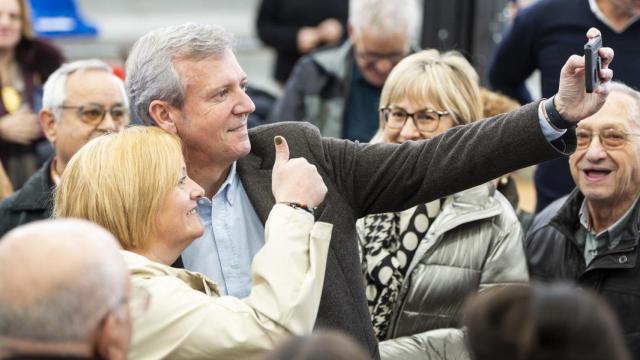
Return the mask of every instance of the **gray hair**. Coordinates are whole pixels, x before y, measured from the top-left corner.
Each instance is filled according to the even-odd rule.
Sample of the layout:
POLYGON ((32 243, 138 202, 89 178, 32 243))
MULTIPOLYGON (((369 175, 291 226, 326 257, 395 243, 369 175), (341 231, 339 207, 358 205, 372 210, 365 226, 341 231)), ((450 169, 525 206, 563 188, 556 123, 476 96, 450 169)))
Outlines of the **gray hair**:
POLYGON ((4 294, 0 294, 0 338, 44 342, 88 342, 101 321, 110 311, 115 311, 119 301, 124 295, 125 281, 128 282, 127 269, 116 241, 110 233, 96 225, 83 220, 62 219, 35 222, 17 228, 6 235, 0 246, 0 258, 5 263, 0 265, 0 281, 3 285, 4 294), (65 263, 59 267, 46 264, 49 257, 65 263), (15 267, 24 264, 23 274, 15 273, 15 267), (40 281, 29 283, 31 277, 38 277, 40 281), (39 243, 44 244, 44 249, 36 249, 39 243), (32 286, 30 290, 23 287, 32 286))
POLYGON ((113 75, 112 69, 103 61, 95 59, 76 61, 64 64, 49 76, 44 86, 42 102, 43 108, 52 112, 56 120, 62 117, 62 107, 66 98, 66 80, 72 73, 90 70, 104 71, 109 73, 117 80, 122 92, 124 104, 128 109, 129 105, 123 82, 117 76, 113 75))
POLYGON ((182 108, 184 101, 186 85, 173 66, 173 62, 177 59, 184 59, 196 61, 221 54, 228 50, 233 48, 234 40, 232 35, 221 27, 210 25, 190 23, 162 28, 152 31, 136 41, 126 62, 126 76, 125 86, 135 114, 140 119, 147 125, 155 124, 149 113, 149 106, 153 100, 162 100, 177 108, 182 108))
POLYGON ((636 90, 625 84, 621 82, 615 81, 611 81, 610 92, 619 92, 630 96, 633 100, 635 110, 630 110, 629 116, 629 120, 633 122, 640 129, 640 91, 636 90))
POLYGON ((420 12, 416 0, 350 0, 349 9, 349 22, 353 29, 357 33, 365 29, 372 31, 379 35, 394 35, 406 31, 411 39, 415 39, 417 35, 419 23, 419 16, 420 12))

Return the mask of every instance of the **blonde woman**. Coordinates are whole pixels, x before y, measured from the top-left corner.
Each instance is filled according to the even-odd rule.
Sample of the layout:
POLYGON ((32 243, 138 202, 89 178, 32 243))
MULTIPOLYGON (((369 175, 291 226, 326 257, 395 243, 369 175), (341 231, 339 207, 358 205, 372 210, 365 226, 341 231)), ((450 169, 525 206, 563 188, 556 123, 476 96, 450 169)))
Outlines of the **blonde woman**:
MULTIPOLYGON (((149 306, 143 315, 134 317, 134 333, 129 359, 193 359, 197 358, 238 359, 261 353, 291 334, 300 335, 311 333, 316 318, 323 282, 331 229, 331 224, 315 223, 312 215, 306 211, 287 204, 311 201, 316 205, 322 202, 327 190, 315 168, 302 159, 288 160, 288 146, 282 137, 276 138, 276 160, 273 171, 273 193, 277 203, 274 207, 266 224, 266 243, 253 260, 253 285, 250 295, 243 300, 228 296, 220 296, 217 285, 203 275, 170 267, 184 249, 204 231, 197 212, 197 201, 204 191, 187 176, 180 142, 176 137, 154 127, 132 127, 121 132, 94 139, 82 148, 68 164, 55 195, 55 216, 87 219, 103 226, 114 234, 124 249, 125 259, 130 269, 133 286, 151 294, 149 306)), ((136 304, 143 304, 147 299, 131 299, 136 304)))
MULTIPOLYGON (((508 201, 489 183, 400 212, 369 215, 358 221, 368 302, 383 359, 463 359, 468 357, 464 348, 463 334, 459 327, 459 311, 467 295, 498 285, 528 282, 528 277, 522 245, 522 232, 516 216, 508 201)), ((483 117, 477 75, 470 64, 461 55, 452 52, 441 54, 432 49, 408 56, 393 69, 382 90, 380 104, 380 128, 372 141, 377 142, 398 143, 435 137, 453 127, 470 123, 483 117)), ((446 156, 456 157, 455 152, 446 156)))

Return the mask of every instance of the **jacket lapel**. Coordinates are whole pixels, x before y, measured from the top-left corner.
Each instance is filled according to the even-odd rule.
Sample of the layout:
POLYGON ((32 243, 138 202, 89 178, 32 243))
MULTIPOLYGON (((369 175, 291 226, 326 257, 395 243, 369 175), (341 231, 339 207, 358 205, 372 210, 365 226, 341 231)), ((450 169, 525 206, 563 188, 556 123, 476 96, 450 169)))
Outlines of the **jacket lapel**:
POLYGON ((263 224, 266 222, 268 215, 275 202, 271 190, 271 169, 262 169, 262 159, 253 153, 250 154, 238 160, 237 165, 237 169, 241 182, 256 212, 263 224))

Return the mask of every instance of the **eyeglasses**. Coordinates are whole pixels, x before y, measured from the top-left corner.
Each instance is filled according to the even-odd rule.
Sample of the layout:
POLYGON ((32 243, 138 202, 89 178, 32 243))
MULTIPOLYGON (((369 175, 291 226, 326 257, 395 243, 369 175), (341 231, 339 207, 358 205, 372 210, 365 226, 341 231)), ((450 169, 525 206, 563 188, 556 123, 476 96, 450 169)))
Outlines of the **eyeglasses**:
POLYGON ((425 109, 417 111, 413 113, 409 113, 403 109, 395 107, 385 107, 380 109, 387 127, 393 129, 401 129, 405 124, 408 118, 411 117, 419 131, 428 132, 432 132, 438 128, 440 119, 442 116, 449 115, 449 111, 439 111, 432 109, 425 109))
POLYGON ((586 129, 576 129, 577 148, 581 149, 589 146, 592 140, 593 136, 598 136, 603 147, 607 149, 616 149, 622 147, 626 142, 628 136, 640 136, 640 134, 627 133, 621 130, 609 128, 611 129, 605 129, 600 132, 592 132, 586 129))
POLYGON ((114 123, 119 126, 128 124, 130 118, 128 109, 121 105, 116 105, 108 109, 102 105, 98 104, 86 104, 88 105, 76 106, 70 106, 64 105, 59 108, 66 109, 77 109, 77 113, 80 120, 87 124, 94 126, 98 126, 104 119, 107 112, 109 112, 114 123))
POLYGON ((406 54, 401 52, 391 53, 387 54, 371 52, 363 51, 356 51, 355 53, 357 57, 366 63, 371 64, 378 62, 382 60, 387 60, 392 63, 396 64, 406 56, 406 54))

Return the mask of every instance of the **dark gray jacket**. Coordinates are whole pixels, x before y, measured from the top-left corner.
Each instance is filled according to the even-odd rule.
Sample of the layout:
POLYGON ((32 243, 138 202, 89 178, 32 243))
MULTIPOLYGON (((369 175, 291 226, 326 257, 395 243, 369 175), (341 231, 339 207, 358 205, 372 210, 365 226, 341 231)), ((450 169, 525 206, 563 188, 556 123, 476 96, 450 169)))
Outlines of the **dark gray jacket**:
POLYGON ((54 185, 50 176, 50 168, 52 159, 49 159, 36 173, 29 178, 22 188, 12 194, 0 203, 0 237, 12 229, 20 225, 35 221, 49 218, 53 207, 53 195, 54 185))
POLYGON ((358 245, 355 220, 367 214, 398 211, 454 193, 486 182, 508 172, 575 151, 575 132, 569 131, 551 146, 543 136, 538 121, 538 102, 523 107, 517 111, 449 130, 443 135, 424 141, 410 141, 401 145, 387 144, 361 144, 343 140, 321 137, 318 129, 307 123, 280 123, 250 129, 251 153, 238 161, 238 172, 244 187, 259 217, 264 222, 274 202, 271 192, 271 170, 274 160, 273 136, 282 135, 287 139, 292 157, 303 157, 316 166, 328 189, 326 198, 317 211, 316 219, 334 224, 325 280, 316 327, 339 328, 355 338, 377 357, 377 345, 367 306, 358 252, 358 245))
POLYGON ((640 202, 636 203, 633 213, 618 245, 615 248, 599 253, 587 267, 584 256, 584 248, 576 241, 575 234, 580 225, 578 212, 585 197, 576 189, 569 195, 559 199, 552 203, 536 216, 526 238, 526 251, 531 279, 542 281, 570 281, 598 292, 607 302, 618 316, 624 334, 634 359, 640 359, 640 265, 639 261, 640 243, 640 202))

